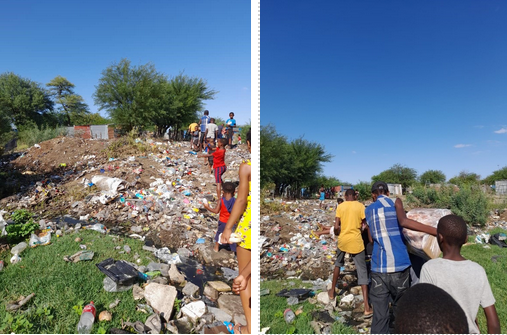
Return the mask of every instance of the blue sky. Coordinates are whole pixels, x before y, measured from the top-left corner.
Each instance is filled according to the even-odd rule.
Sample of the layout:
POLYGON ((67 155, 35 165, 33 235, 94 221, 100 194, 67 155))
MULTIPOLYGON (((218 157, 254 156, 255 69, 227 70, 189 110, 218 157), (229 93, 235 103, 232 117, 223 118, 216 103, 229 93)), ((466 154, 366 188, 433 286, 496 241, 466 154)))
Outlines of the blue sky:
POLYGON ((507 1, 314 1, 296 1, 263 1, 261 8, 261 125, 274 124, 278 133, 293 139, 303 136, 309 141, 321 143, 333 157, 332 162, 324 164, 324 175, 331 176, 353 183, 364 181, 398 163, 416 170, 419 175, 430 169, 443 171, 448 179, 464 171, 476 173, 484 178, 507 164, 507 1))
POLYGON ((219 92, 214 99, 205 102, 211 116, 227 119, 230 111, 234 112, 238 125, 249 123, 251 118, 251 84, 250 3, 246 1, 227 0, 211 1, 199 0, 163 1, 32 1, 5 1, 0 4, 0 73, 11 72, 40 83, 44 85, 59 74, 75 84, 75 92, 83 97, 93 113, 97 111, 92 96, 104 69, 123 58, 129 59, 134 66, 152 62, 158 71, 172 77, 183 71, 186 75, 199 77, 207 80, 209 87, 219 92))

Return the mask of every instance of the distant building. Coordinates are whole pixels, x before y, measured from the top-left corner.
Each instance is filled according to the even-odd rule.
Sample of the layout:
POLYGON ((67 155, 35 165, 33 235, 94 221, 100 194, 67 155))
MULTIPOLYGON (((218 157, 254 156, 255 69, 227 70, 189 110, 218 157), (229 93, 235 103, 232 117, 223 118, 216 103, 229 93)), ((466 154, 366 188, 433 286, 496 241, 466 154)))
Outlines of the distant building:
POLYGON ((507 194, 507 180, 502 180, 498 181, 495 181, 495 190, 497 194, 507 194))
POLYGON ((387 184, 389 191, 390 195, 393 196, 402 195, 402 185, 400 184, 389 184, 389 183, 387 184))

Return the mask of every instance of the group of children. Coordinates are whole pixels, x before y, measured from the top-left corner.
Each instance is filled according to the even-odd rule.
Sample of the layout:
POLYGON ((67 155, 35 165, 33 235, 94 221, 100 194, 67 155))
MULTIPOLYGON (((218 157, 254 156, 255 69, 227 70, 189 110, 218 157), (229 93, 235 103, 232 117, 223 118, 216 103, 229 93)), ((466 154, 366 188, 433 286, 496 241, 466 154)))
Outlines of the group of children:
MULTIPOLYGON (((371 243, 371 249, 366 254, 371 253, 370 287, 363 291, 365 304, 371 301, 373 309, 373 317, 371 333, 389 333, 390 315, 388 305, 392 306, 396 319, 394 323, 395 331, 405 333, 447 333, 453 329, 458 329, 462 332, 479 333, 476 317, 480 306, 484 308, 489 333, 500 333, 500 325, 497 313, 494 305, 495 301, 484 269, 478 264, 464 258, 460 253, 461 247, 467 240, 467 225, 461 217, 454 215, 448 215, 441 218, 436 228, 428 226, 407 218, 401 199, 390 200, 387 184, 378 181, 372 188, 373 203, 367 207, 355 222, 350 224, 344 207, 340 210, 343 200, 339 199, 337 211, 338 225, 335 221, 335 228, 319 224, 321 230, 311 233, 315 237, 335 233, 338 240, 338 250, 343 249, 340 245, 340 238, 350 240, 350 234, 343 236, 343 232, 358 231, 354 234, 359 240, 361 234, 367 233, 365 243, 371 243), (420 273, 419 283, 410 285, 410 277, 414 275, 411 262, 402 233, 402 228, 425 232, 436 237, 443 254, 442 258, 433 259, 425 262, 420 273), (452 300, 447 306, 459 306, 460 310, 456 313, 442 310, 437 301, 447 301, 452 300), (408 297, 427 295, 425 300, 415 300, 408 297), (460 315, 465 319, 457 320, 447 316, 452 315, 460 315), (436 292, 441 292, 438 297, 430 297, 436 292), (460 324, 467 328, 452 328, 460 324), (398 316, 397 311, 402 306, 402 311, 398 316)), ((346 193, 347 203, 358 201, 350 194, 346 193)), ((365 305, 365 316, 369 315, 370 307, 365 305)), ((334 297, 334 286, 330 291, 330 297, 334 297)), ((359 278, 359 266, 354 256, 359 278)))

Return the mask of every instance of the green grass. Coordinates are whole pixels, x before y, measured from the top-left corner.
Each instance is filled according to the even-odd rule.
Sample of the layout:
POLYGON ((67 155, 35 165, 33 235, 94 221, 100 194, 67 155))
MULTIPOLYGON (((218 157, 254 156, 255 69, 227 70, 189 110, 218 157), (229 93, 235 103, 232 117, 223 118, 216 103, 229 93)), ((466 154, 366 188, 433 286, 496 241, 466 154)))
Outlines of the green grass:
POLYGON ((132 291, 113 293, 106 292, 103 288, 103 280, 106 276, 94 265, 110 257, 134 262, 133 254, 138 253, 141 257, 143 266, 151 262, 147 257, 155 260, 151 254, 142 249, 143 242, 136 240, 119 238, 112 235, 105 235, 92 231, 82 231, 76 234, 67 235, 59 238, 52 236, 52 244, 45 246, 39 246, 33 249, 28 248, 20 255, 22 262, 13 265, 9 262, 11 255, 9 251, 0 254, 6 266, 0 274, 0 333, 9 333, 13 331, 24 333, 75 333, 80 316, 72 307, 83 306, 94 300, 98 318, 100 312, 107 309, 113 314, 112 322, 100 323, 97 318, 92 333, 108 331, 112 327, 121 328, 121 320, 133 322, 139 320, 144 322, 148 315, 136 311, 137 302, 133 300, 132 291), (63 257, 80 251, 79 244, 84 244, 95 253, 93 260, 70 263, 64 261, 63 257), (18 311, 7 313, 5 307, 7 303, 20 297, 28 295, 33 292, 36 296, 18 311), (118 254, 126 244, 132 248, 131 254, 118 254), (117 298, 121 300, 118 306, 111 310, 107 306, 117 298), (6 323, 9 318, 8 313, 15 319, 10 326, 6 323), (80 243, 73 241, 78 236, 83 239, 80 243), (117 245, 122 246, 120 251, 113 248, 117 245))
MULTIPOLYGON (((495 306, 500 321, 502 334, 507 331, 507 248, 501 248, 494 245, 490 245, 490 249, 484 248, 484 245, 478 244, 473 244, 462 247, 462 255, 466 258, 478 263, 485 269, 492 291, 496 301, 495 306), (491 257, 499 255, 496 262, 493 262, 491 257)), ((481 333, 487 333, 487 326, 484 312, 481 307, 477 316, 481 333)), ((502 232, 507 234, 507 231, 499 228, 496 228, 490 231, 490 235, 502 232)))
MULTIPOLYGON (((260 328, 270 327, 268 333, 275 334, 313 334, 315 332, 309 323, 313 320, 311 312, 317 309, 318 305, 312 305, 306 300, 296 305, 290 306, 287 305, 287 299, 283 297, 277 297, 275 294, 285 288, 289 289, 296 288, 311 288, 313 285, 309 283, 304 283, 300 280, 294 279, 289 280, 271 280, 261 282, 261 289, 270 289, 270 295, 260 296, 260 328), (302 306, 304 312, 298 315, 293 323, 289 325, 285 322, 283 313, 287 308, 291 308, 295 312, 302 306), (289 285, 291 281, 295 285, 289 285)), ((357 332, 354 329, 339 322, 335 322, 332 327, 332 333, 338 333, 353 334, 357 332)))

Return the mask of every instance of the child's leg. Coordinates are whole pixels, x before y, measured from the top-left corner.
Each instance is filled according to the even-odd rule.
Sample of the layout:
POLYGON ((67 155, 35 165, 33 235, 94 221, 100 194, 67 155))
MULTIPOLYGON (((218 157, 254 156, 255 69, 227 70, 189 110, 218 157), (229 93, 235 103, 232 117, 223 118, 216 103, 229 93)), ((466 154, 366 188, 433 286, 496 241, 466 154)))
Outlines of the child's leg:
POLYGON ((213 248, 215 252, 218 252, 219 250, 219 243, 217 242, 215 242, 214 247, 215 248, 213 248))
MULTIPOLYGON (((251 275, 250 277, 246 289, 240 292, 240 296, 242 305, 247 323, 248 334, 251 334, 251 310, 250 306, 249 301, 251 297, 251 275)), ((238 268, 240 274, 246 266, 247 266, 251 259, 251 250, 245 249, 239 246, 237 248, 238 268)))

